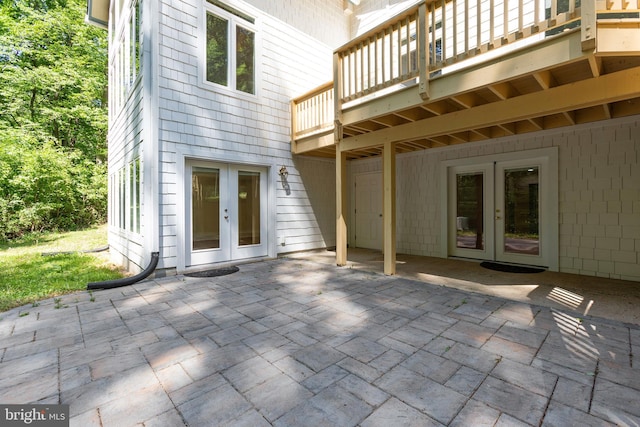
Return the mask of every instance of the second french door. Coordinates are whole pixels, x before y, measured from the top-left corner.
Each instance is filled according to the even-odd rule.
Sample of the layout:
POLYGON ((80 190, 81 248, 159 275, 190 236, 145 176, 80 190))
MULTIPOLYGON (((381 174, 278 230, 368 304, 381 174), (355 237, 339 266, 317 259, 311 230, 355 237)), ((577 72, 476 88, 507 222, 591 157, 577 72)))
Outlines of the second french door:
POLYGON ((447 168, 448 193, 448 253, 453 256, 550 267, 554 265, 553 245, 558 239, 554 234, 551 180, 551 169, 548 157, 541 157, 494 161, 451 166, 447 168))
POLYGON ((266 223, 267 201, 266 168, 238 165, 232 165, 198 161, 192 161, 187 164, 186 170, 188 178, 186 192, 189 198, 187 205, 187 250, 186 265, 190 266, 263 256, 267 255, 267 238, 266 223))

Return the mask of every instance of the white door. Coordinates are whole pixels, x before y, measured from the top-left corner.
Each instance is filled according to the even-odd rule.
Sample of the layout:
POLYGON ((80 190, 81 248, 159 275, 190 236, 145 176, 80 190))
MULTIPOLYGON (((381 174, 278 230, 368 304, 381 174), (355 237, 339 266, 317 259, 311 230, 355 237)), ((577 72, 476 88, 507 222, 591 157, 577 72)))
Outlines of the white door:
POLYGON ((354 191, 355 199, 355 247, 381 250, 383 239, 382 177, 381 173, 355 174, 355 187, 354 191))
POLYGON ((488 163, 473 164, 450 167, 448 171, 449 200, 448 211, 448 235, 449 255, 462 257, 531 265, 548 266, 552 265, 551 258, 553 251, 551 246, 557 237, 553 236, 553 220, 549 194, 551 193, 549 160, 545 157, 524 159, 504 160, 488 163))
POLYGON ((186 191, 188 198, 186 217, 187 232, 186 265, 193 266, 263 256, 267 256, 267 234, 266 229, 267 195, 266 180, 267 172, 265 168, 196 161, 187 163, 186 170, 187 174, 186 191))

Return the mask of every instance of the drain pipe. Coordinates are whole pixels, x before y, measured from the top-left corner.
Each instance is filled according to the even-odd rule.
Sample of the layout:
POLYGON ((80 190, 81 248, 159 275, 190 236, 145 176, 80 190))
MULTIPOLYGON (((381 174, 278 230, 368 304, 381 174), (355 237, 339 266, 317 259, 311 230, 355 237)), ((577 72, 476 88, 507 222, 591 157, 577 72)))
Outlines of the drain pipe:
POLYGON ((110 289, 134 284, 148 277, 152 273, 154 272, 157 266, 159 258, 159 252, 152 252, 150 264, 141 272, 136 275, 119 279, 97 282, 88 283, 87 290, 110 289))

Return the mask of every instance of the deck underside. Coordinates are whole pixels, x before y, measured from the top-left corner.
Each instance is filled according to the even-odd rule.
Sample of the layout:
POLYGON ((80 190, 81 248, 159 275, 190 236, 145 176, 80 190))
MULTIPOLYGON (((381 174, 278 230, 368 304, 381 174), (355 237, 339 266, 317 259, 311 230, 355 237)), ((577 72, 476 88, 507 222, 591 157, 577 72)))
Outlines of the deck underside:
MULTIPOLYGON (((562 34, 531 46, 518 48, 489 60, 482 60, 473 65, 474 57, 468 60, 471 65, 452 71, 446 70, 430 77, 427 100, 420 96, 417 83, 409 82, 386 94, 361 101, 355 105, 344 104, 342 114, 342 134, 341 151, 346 152, 348 160, 381 155, 384 142, 393 142, 397 153, 441 147, 633 115, 640 114, 640 57, 634 52, 629 54, 585 52, 581 48, 579 31, 566 34, 562 34)), ((333 130, 297 142, 297 153, 326 157, 335 157, 336 144, 333 130)))

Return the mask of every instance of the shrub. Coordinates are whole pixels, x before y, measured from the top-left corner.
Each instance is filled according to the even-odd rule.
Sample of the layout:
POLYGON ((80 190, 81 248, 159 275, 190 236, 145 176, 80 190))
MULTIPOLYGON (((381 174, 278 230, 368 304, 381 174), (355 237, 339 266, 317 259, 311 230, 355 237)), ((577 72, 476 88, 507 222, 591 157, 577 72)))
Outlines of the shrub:
POLYGON ((104 221, 106 214, 106 177, 105 168, 87 161, 83 161, 78 154, 71 150, 54 147, 52 143, 41 143, 36 146, 9 140, 5 137, 0 139, 0 239, 6 240, 20 236, 27 232, 37 232, 47 230, 74 230, 104 221))

